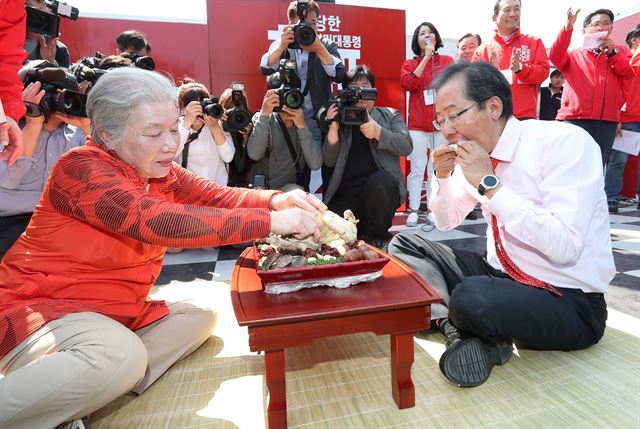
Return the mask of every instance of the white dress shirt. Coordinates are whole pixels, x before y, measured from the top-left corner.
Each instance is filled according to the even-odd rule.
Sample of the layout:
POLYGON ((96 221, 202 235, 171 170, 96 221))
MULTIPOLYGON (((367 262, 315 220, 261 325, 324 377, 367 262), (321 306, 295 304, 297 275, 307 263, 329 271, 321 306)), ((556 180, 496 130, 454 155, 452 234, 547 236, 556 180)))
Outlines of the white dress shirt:
MULTIPOLYGON (((233 159, 235 152, 235 148, 231 136, 228 132, 224 132, 225 138, 224 144, 220 146, 216 144, 209 127, 205 124, 197 139, 191 142, 189 146, 187 169, 195 173, 204 178, 211 180, 220 185, 226 186, 228 182, 228 169, 226 164, 230 163, 233 159)), ((176 162, 181 164, 181 154, 185 143, 191 131, 183 126, 183 118, 180 118, 179 130, 180 138, 180 147, 179 152, 180 156, 176 156, 176 162)))
MULTIPOLYGON (((474 187, 466 181, 461 168, 457 167, 449 178, 432 181, 432 198, 430 205, 438 229, 447 230, 460 225, 469 211, 480 201, 485 219, 490 219, 492 214, 496 216, 503 245, 507 254, 521 270, 534 277, 557 287, 581 289, 586 292, 606 292, 609 284, 616 272, 611 245, 608 207, 605 193, 600 150, 589 134, 579 127, 563 122, 530 120, 521 122, 511 116, 491 156, 500 161, 495 172, 503 186, 489 199, 480 195, 474 187)), ((487 227, 487 260, 492 267, 502 269, 496 254, 491 225, 487 227)))

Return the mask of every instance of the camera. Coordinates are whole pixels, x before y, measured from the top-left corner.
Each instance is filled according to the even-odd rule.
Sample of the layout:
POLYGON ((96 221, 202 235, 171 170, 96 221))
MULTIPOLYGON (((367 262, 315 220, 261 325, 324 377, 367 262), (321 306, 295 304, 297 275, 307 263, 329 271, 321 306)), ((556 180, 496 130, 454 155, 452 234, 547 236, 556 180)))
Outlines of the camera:
POLYGON ((234 107, 227 112, 227 119, 224 124, 223 129, 226 131, 239 131, 245 129, 251 120, 251 115, 243 106, 243 92, 245 87, 243 83, 237 82, 233 82, 231 85, 232 92, 231 99, 234 107))
POLYGON ((296 72, 296 60, 282 59, 279 64, 278 70, 268 78, 268 89, 277 89, 276 93, 279 95, 279 105, 274 108, 274 112, 281 112, 284 105, 292 109, 298 109, 302 107, 304 103, 304 96, 300 89, 300 80, 296 72))
POLYGON ((300 20, 293 28, 294 36, 294 43, 290 43, 288 47, 290 49, 300 49, 300 46, 308 46, 314 43, 316 36, 315 30, 310 26, 306 22, 308 11, 308 0, 297 0, 297 14, 300 20))
POLYGON ((350 86, 345 89, 339 90, 336 95, 332 96, 329 100, 327 104, 320 109, 317 115, 318 122, 324 125, 328 124, 326 117, 326 110, 333 104, 337 105, 338 113, 335 119, 342 125, 351 125, 360 126, 368 121, 368 113, 366 109, 359 107, 354 106, 359 100, 374 101, 377 99, 377 89, 353 86, 350 86))
POLYGON ((41 34, 52 37, 58 37, 59 33, 60 20, 60 16, 73 20, 78 20, 79 10, 76 8, 55 0, 53 1, 45 1, 44 4, 51 12, 44 11, 34 7, 26 6, 27 18, 26 23, 27 31, 41 34))
POLYGON ((79 60, 70 66, 71 71, 75 77, 78 83, 89 81, 94 86, 99 78, 108 72, 108 70, 103 70, 99 68, 103 56, 100 52, 96 52, 96 57, 85 57, 79 60))
POLYGON ((56 112, 81 117, 87 117, 86 108, 86 104, 87 98, 85 94, 79 92, 78 82, 72 73, 61 67, 45 66, 49 63, 42 62, 43 67, 34 67, 28 68, 23 72, 24 68, 20 73, 25 86, 33 82, 41 82, 41 88, 45 93, 38 106, 39 110, 47 117, 56 112))
POLYGON ((128 58, 133 62, 134 66, 142 69, 151 71, 155 70, 155 63, 152 57, 148 56, 145 56, 139 52, 134 52, 129 54, 128 53, 128 58))
POLYGON ((219 102, 219 97, 211 97, 204 99, 200 100, 200 105, 202 109, 203 114, 210 116, 216 119, 220 119, 224 114, 224 110, 223 106, 219 102))

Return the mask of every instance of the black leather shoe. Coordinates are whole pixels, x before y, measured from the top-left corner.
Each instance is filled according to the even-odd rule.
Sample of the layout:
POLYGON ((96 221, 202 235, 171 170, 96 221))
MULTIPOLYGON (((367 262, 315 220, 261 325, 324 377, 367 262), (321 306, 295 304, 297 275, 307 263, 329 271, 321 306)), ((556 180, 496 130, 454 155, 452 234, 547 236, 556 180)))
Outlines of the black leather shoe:
POLYGON ((608 209, 609 213, 618 213, 619 211, 619 203, 616 201, 608 201, 608 209))
POLYGON ((476 337, 464 336, 448 320, 441 323, 441 330, 446 338, 446 349, 439 361, 439 366, 444 376, 454 384, 463 387, 476 387, 487 380, 494 365, 503 365, 511 358, 513 349, 511 344, 505 345, 501 344, 493 345, 487 343, 476 337))

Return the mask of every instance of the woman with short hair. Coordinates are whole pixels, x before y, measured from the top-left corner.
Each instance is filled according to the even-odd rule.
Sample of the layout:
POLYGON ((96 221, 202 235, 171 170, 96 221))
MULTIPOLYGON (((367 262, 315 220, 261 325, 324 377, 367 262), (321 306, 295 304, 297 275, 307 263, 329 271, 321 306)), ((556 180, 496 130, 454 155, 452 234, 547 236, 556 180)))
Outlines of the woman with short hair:
POLYGON ((140 394, 174 363, 199 347, 210 335, 216 320, 216 311, 185 301, 170 303, 146 299, 161 270, 163 256, 168 246, 189 248, 225 245, 255 239, 272 233, 305 236, 319 233, 316 213, 326 208, 318 199, 301 191, 283 193, 224 187, 201 178, 172 162, 180 144, 174 86, 161 74, 134 68, 119 68, 102 77, 88 95, 87 112, 92 124, 92 139, 63 155, 53 170, 26 231, 0 262, 0 428, 51 428, 66 421, 86 416, 127 391, 140 394))

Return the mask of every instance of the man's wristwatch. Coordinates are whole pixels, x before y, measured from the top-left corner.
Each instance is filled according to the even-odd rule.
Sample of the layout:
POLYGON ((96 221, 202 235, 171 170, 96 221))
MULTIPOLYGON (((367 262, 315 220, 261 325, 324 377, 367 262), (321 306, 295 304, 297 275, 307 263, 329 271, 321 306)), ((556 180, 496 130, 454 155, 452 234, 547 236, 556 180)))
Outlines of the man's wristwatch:
POLYGON ((25 102, 26 112, 26 116, 29 117, 38 117, 43 115, 45 113, 43 113, 38 105, 34 103, 29 102, 25 102))
POLYGON ((485 175, 481 180, 478 188, 478 192, 481 196, 485 195, 487 191, 497 188, 500 183, 500 179, 494 175, 485 175))

